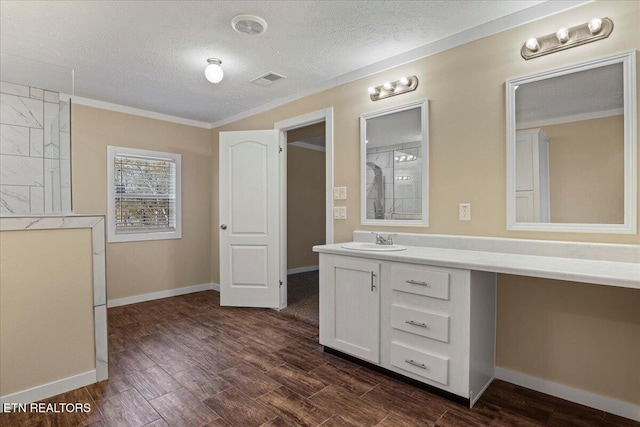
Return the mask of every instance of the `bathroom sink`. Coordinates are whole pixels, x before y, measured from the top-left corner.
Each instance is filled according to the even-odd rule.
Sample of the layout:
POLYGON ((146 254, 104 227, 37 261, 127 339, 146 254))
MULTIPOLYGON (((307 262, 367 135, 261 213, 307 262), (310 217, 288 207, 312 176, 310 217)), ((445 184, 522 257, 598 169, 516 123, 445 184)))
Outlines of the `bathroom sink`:
POLYGON ((391 245, 379 245, 374 243, 362 242, 350 242, 342 244, 342 248, 353 250, 370 251, 398 251, 405 250, 406 247, 399 245, 395 244, 391 245))

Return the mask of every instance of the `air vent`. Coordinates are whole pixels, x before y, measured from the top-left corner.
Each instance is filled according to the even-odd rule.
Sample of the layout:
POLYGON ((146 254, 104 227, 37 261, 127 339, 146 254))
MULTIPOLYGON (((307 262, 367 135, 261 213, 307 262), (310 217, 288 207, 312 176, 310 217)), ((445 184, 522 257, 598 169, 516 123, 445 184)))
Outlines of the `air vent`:
POLYGON ((231 23, 234 30, 238 32, 250 35, 257 35, 261 34, 265 32, 267 28, 267 22, 262 18, 257 16, 242 14, 244 15, 239 15, 233 18, 231 23))
POLYGON ((260 86, 265 87, 270 85, 276 81, 286 78, 285 76, 277 74, 278 73, 269 72, 265 74, 256 78, 250 82, 260 86))

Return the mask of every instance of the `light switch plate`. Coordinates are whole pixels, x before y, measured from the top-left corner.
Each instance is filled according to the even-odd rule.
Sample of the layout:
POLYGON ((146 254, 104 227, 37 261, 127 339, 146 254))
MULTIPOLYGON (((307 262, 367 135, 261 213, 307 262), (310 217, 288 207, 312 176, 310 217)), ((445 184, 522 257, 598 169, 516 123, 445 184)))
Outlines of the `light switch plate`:
POLYGON ((340 218, 338 219, 346 219, 347 217, 347 207, 345 206, 343 206, 339 208, 340 210, 340 215, 339 213, 340 218))
POLYGON ((334 219, 346 219, 347 217, 347 215, 346 206, 337 206, 339 207, 334 207, 334 219))
POLYGON ((346 200, 347 196, 346 187, 334 187, 333 192, 333 196, 334 200, 346 200))
POLYGON ((347 188, 345 187, 339 187, 339 196, 340 200, 346 200, 347 198, 347 188))
POLYGON ((336 219, 340 219, 340 207, 334 207, 333 209, 334 213, 333 218, 336 219))

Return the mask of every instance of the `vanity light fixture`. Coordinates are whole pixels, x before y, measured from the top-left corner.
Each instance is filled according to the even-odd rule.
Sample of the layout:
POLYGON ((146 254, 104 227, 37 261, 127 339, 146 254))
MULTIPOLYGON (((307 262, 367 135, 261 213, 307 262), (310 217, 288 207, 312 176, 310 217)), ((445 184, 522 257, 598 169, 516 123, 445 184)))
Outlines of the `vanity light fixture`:
POLYGON ((569 28, 562 27, 556 32, 540 37, 528 39, 523 45, 521 49, 521 56, 526 60, 541 56, 584 44, 607 38, 613 30, 614 25, 612 20, 607 17, 602 18, 593 18, 587 23, 569 28))
POLYGON ((368 92, 372 101, 375 101, 396 95, 412 91, 416 89, 418 84, 418 80, 416 76, 404 76, 397 80, 392 82, 386 82, 379 86, 373 86, 368 88, 368 92))
POLYGON ((219 83, 224 78, 224 73, 221 67, 221 60, 214 58, 209 58, 207 61, 209 65, 205 68, 205 76, 208 81, 212 83, 219 83))

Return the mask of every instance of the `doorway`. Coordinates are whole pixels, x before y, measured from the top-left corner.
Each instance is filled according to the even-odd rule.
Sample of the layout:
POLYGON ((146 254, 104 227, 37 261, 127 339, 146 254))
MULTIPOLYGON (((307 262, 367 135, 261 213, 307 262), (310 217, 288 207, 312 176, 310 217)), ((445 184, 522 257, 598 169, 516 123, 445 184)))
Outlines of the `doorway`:
POLYGON ((313 245, 333 243, 333 128, 333 107, 307 114, 276 123, 273 128, 280 130, 280 145, 283 149, 281 166, 281 243, 280 270, 283 283, 281 288, 280 307, 285 313, 312 323, 318 323, 318 255, 312 251, 313 245))
POLYGON ((287 151, 287 197, 287 306, 282 313, 318 325, 319 299, 319 255, 312 251, 312 246, 326 243, 326 204, 325 195, 326 173, 326 154, 325 121, 286 131, 287 151))

